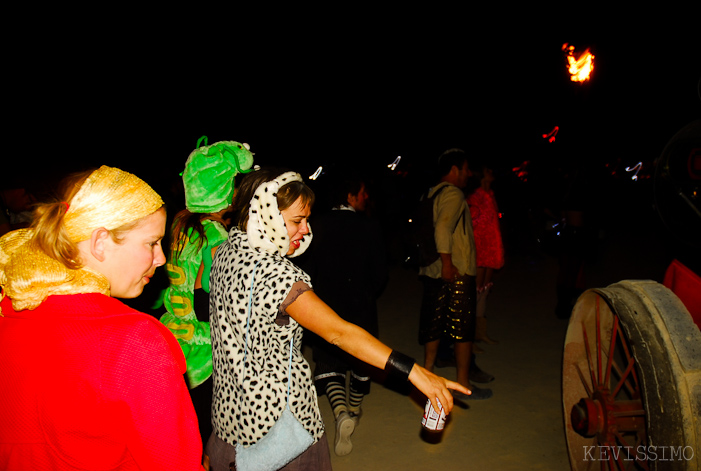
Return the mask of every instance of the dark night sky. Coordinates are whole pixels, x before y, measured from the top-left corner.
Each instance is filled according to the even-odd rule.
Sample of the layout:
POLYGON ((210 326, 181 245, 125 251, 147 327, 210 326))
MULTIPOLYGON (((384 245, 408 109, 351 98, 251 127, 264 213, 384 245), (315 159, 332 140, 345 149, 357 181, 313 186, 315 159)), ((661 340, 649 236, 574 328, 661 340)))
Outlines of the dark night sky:
POLYGON ((557 143, 563 154, 604 158, 623 157, 626 161, 653 160, 676 130, 701 115, 698 83, 701 76, 701 41, 698 34, 664 33, 661 27, 595 28, 583 24, 483 21, 476 17, 464 22, 447 20, 457 12, 445 11, 422 23, 420 13, 408 21, 389 16, 343 26, 333 22, 290 23, 287 27, 243 34, 232 25, 215 49, 166 36, 134 49, 121 44, 84 51, 86 38, 45 44, 37 55, 26 55, 12 67, 14 82, 7 90, 5 113, 11 117, 3 160, 26 174, 54 176, 79 167, 107 164, 122 167, 150 179, 178 173, 201 135, 209 135, 209 142, 232 140, 250 142, 259 164, 280 164, 305 172, 321 164, 347 163, 366 168, 382 167, 401 154, 407 163, 422 167, 448 147, 461 147, 493 156, 506 167, 543 152, 542 134, 560 125, 557 143), (589 46, 596 56, 593 80, 582 85, 568 81, 562 43, 573 43, 579 53, 589 46))
MULTIPOLYGON (((3 110, 5 122, 0 186, 21 179, 46 188, 66 173, 105 164, 119 167, 141 176, 166 197, 199 137, 207 134, 210 144, 223 139, 250 143, 258 165, 282 165, 308 176, 321 164, 332 171, 345 164, 378 176, 376 197, 388 225, 406 222, 404 211, 414 203, 438 154, 454 146, 491 158, 497 173, 496 190, 506 226, 522 234, 530 209, 551 206, 569 190, 565 175, 599 173, 581 186, 581 193, 603 224, 659 219, 653 204, 651 179, 634 182, 621 170, 642 161, 649 177, 666 144, 679 129, 701 117, 701 43, 696 12, 670 3, 650 11, 576 4, 572 13, 530 5, 517 7, 500 4, 442 7, 362 10, 360 6, 279 6, 256 19, 244 13, 237 2, 235 15, 198 9, 169 11, 187 16, 184 22, 141 14, 111 21, 50 22, 51 32, 31 14, 31 35, 11 35, 5 45, 3 110), (592 80, 581 85, 568 80, 563 42, 574 45, 578 54, 589 47, 596 57, 592 80), (386 166, 400 154, 408 178, 387 178, 386 166), (517 179, 511 168, 525 161, 531 162, 527 184, 517 179), (555 126, 561 128, 553 145, 540 138, 555 126), (606 164, 613 164, 619 171, 615 179, 606 164)), ((699 238, 685 229, 687 216, 681 216, 667 233, 693 241, 699 238)), ((183 203, 174 194, 168 208, 183 203)), ((668 209, 680 203, 672 194, 668 209)))

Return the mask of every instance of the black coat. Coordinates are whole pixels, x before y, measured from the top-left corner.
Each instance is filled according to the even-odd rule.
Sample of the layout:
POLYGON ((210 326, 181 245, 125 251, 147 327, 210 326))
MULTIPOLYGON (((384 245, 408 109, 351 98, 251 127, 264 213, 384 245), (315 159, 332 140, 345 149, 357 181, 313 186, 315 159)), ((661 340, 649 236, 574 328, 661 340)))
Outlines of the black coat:
POLYGON ((311 277, 315 293, 344 319, 358 325, 377 337, 377 316, 376 301, 385 285, 388 274, 382 236, 378 225, 367 218, 364 214, 346 210, 332 210, 314 219, 311 224, 313 236, 312 243, 301 265, 311 277))

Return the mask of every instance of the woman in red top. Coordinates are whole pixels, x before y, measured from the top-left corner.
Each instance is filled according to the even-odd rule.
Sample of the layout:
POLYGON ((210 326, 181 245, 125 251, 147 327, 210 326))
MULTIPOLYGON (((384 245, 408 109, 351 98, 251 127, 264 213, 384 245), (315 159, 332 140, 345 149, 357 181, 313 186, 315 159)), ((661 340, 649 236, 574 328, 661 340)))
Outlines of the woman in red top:
POLYGON ((145 182, 126 172, 105 166, 69 180, 60 201, 38 206, 32 228, 11 232, 0 238, 0 356, 3 360, 3 379, 0 383, 0 470, 82 470, 86 469, 135 470, 202 470, 202 446, 194 410, 184 381, 185 363, 181 349, 172 334, 157 319, 131 309, 114 298, 136 298, 165 259, 161 245, 166 218, 162 200, 145 182))
POLYGON ((467 198, 472 220, 475 243, 477 271, 476 280, 477 289, 476 332, 475 342, 484 342, 490 344, 499 343, 487 336, 486 319, 486 299, 493 285, 492 279, 495 271, 503 267, 504 263, 504 250, 501 234, 498 208, 491 185, 494 180, 493 170, 485 163, 477 163, 472 171, 473 173, 474 189, 467 198))

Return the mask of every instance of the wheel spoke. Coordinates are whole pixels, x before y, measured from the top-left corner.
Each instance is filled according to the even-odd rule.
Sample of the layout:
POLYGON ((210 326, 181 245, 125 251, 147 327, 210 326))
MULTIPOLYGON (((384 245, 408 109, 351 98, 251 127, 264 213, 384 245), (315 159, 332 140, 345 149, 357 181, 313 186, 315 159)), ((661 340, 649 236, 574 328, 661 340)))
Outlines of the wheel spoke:
MULTIPOLYGON (((628 443, 625 439, 619 432, 615 432, 615 435, 616 441, 620 447, 628 453, 628 451, 626 447, 629 447, 628 443)), ((624 469, 623 465, 622 465, 619 460, 619 466, 623 469, 624 469)), ((620 453, 618 456, 619 456, 620 459, 620 453)))
MULTIPOLYGON (((633 398, 637 398, 639 394, 637 390, 633 384, 632 386, 628 380, 626 380, 625 384, 626 388, 630 394, 633 398)), ((623 372, 615 361, 612 365, 618 375, 620 379, 621 378, 623 377, 623 372)))
POLYGON ((592 397, 593 392, 592 391, 587 383, 583 373, 582 372, 580 367, 578 364, 574 364, 575 367, 587 394, 588 397, 592 397))
MULTIPOLYGON (((637 464, 645 471, 649 471, 649 467, 647 461, 639 459, 639 455, 635 451, 634 455, 634 460, 627 459, 631 456, 628 450, 630 448, 637 450, 642 442, 641 438, 637 433, 635 437, 636 439, 636 445, 634 446, 629 445, 625 438, 618 432, 616 432, 616 438, 618 442, 626 451, 626 461, 637 464)), ((631 466, 635 466, 633 463, 631 466)))
MULTIPOLYGON (((610 471, 614 471, 618 468, 616 462, 611 454, 608 455, 608 460, 607 460, 609 468, 610 471)), ((624 471, 623 467, 619 469, 622 471, 624 471)))
POLYGON ((633 368, 635 361, 632 357, 629 361, 628 365, 621 379, 615 389, 612 393, 612 397, 614 397, 615 398, 620 389, 623 385, 624 382, 626 382, 627 377, 631 372, 633 368))
POLYGON ((640 409, 640 410, 625 411, 613 412, 610 414, 614 417, 636 417, 640 416, 643 417, 646 415, 644 410, 640 409))
MULTIPOLYGON (((634 358, 631 355, 626 341, 621 336, 621 344, 626 356, 626 360, 630 361, 634 358)), ((636 371, 634 369, 632 372, 632 376, 634 383, 634 389, 636 395, 637 393, 636 399, 639 395, 639 384, 636 371)))

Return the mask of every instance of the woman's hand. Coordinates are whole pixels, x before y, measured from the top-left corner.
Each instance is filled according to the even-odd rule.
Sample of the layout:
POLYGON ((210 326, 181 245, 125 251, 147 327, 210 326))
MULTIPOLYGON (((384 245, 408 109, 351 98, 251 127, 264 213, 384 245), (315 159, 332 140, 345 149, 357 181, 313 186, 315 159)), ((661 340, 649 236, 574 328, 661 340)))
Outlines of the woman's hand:
POLYGON ((415 363, 409 375, 409 381, 429 399, 437 412, 441 408, 437 405, 436 399, 440 402, 446 415, 448 415, 453 407, 453 396, 450 394, 449 389, 456 390, 465 394, 470 395, 471 391, 467 388, 457 383, 436 375, 415 363))

